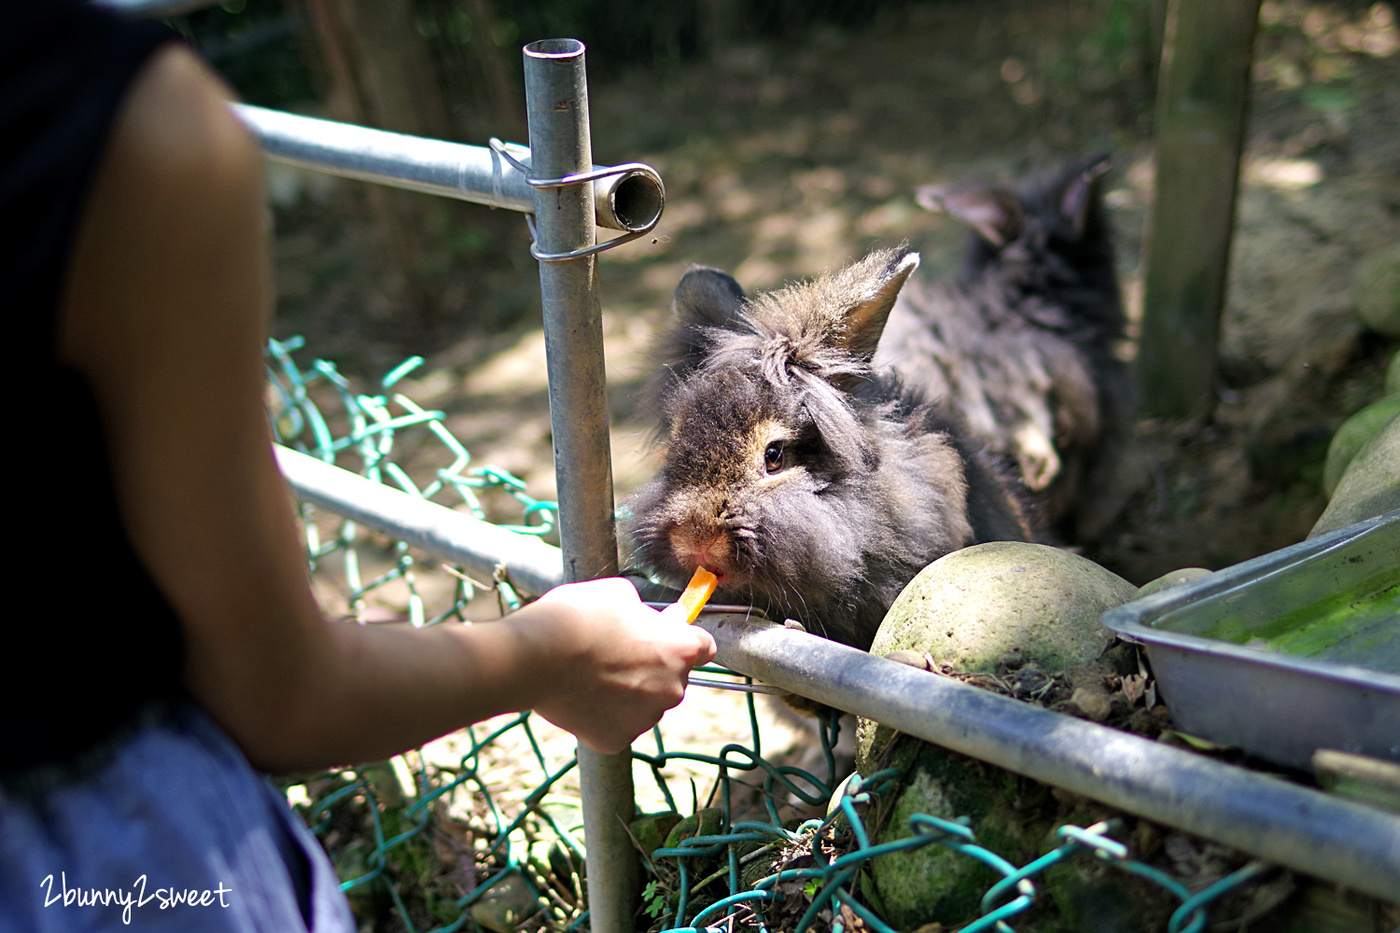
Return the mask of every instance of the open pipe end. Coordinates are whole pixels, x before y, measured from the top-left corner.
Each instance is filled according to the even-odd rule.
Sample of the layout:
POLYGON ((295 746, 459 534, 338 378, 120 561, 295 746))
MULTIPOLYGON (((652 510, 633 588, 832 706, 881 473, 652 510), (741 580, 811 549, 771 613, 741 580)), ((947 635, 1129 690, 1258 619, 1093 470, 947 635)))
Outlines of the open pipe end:
POLYGON ((604 226, 630 233, 642 233, 650 230, 658 223, 665 204, 664 186, 659 176, 652 172, 634 170, 601 180, 602 190, 595 190, 595 196, 610 216, 604 226))
POLYGON ((583 55, 585 50, 585 44, 577 39, 565 38, 561 39, 548 39, 535 41, 524 46, 523 52, 526 57, 544 59, 565 59, 583 55))

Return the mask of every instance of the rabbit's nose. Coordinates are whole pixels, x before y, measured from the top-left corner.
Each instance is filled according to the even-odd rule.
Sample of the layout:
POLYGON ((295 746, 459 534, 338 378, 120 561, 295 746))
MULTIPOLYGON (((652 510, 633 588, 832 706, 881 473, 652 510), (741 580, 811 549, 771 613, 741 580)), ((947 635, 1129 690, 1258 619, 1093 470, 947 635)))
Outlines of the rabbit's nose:
POLYGON ((688 569, 692 569, 696 566, 703 566, 722 579, 726 574, 732 553, 732 546, 728 536, 721 532, 706 533, 677 527, 670 534, 670 541, 673 552, 680 563, 688 569))

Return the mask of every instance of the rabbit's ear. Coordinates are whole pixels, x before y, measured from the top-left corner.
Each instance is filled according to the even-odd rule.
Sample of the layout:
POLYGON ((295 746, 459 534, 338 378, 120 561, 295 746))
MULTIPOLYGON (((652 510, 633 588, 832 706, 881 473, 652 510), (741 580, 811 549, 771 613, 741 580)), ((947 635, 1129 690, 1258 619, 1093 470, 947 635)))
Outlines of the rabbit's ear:
POLYGON ((695 266, 685 273, 676 290, 672 301, 673 322, 665 331, 656 349, 663 363, 662 374, 654 384, 654 390, 662 391, 700 364, 713 349, 713 333, 716 328, 734 329, 745 302, 744 292, 732 277, 717 269, 695 266))
POLYGON ((1071 239, 1077 240, 1082 238, 1088 222, 1089 214, 1094 202, 1096 182, 1111 168, 1111 158, 1105 155, 1095 158, 1069 178, 1060 196, 1060 207, 1061 213, 1071 233, 1071 239))
POLYGON ((673 298, 673 309, 680 322, 693 327, 729 327, 737 317, 745 302, 745 293, 734 278, 718 269, 696 266, 687 271, 678 285, 673 298))
POLYGON ((847 293, 854 298, 843 308, 841 326, 832 340, 835 344, 865 363, 870 363, 900 289, 920 263, 920 255, 905 246, 896 249, 873 252, 841 273, 847 293))
POLYGON ((925 186, 916 189, 915 200, 924 208, 937 213, 946 213, 973 228, 980 236, 994 247, 1000 249, 1018 237, 1024 228, 1025 210, 1020 200, 1012 193, 1001 188, 989 187, 966 189, 951 189, 941 186, 925 186))

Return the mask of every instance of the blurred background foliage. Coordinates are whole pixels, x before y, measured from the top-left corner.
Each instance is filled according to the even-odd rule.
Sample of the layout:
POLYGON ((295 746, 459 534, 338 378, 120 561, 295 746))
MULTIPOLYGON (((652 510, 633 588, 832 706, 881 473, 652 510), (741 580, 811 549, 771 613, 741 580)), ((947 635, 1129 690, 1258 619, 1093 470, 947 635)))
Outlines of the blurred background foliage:
MULTIPOLYGON (((502 5, 489 0, 389 0, 371 4, 363 0, 229 0, 178 19, 178 24, 250 103, 297 110, 335 95, 333 52, 325 48, 324 20, 360 7, 377 6, 410 29, 380 36, 401 43, 422 44, 433 65, 431 76, 450 92, 457 124, 455 136, 465 137, 478 130, 471 115, 493 110, 495 87, 504 82, 519 97, 519 48, 542 38, 579 37, 589 48, 590 75, 603 79, 641 68, 662 78, 694 58, 710 56, 730 44, 760 41, 799 42, 816 30, 858 31, 913 4, 914 0, 682 0, 660 4, 647 0, 520 0, 502 5)), ((1108 87, 1126 79, 1153 78, 1159 53, 1165 0, 1080 0, 1065 7, 1093 7, 1095 26, 1083 33, 1079 49, 1055 63, 1061 77, 1086 86, 1108 87)), ((938 6, 975 6, 979 0, 940 0, 938 6)))
MULTIPOLYGON (((693 63, 707 64, 728 86, 748 84, 761 99, 786 77, 766 51, 744 57, 751 49, 839 49, 849 38, 920 9, 955 17, 976 13, 1003 36, 1025 31, 1016 16, 978 8, 978 0, 882 0, 679 0, 660 4, 647 0, 229 0, 174 21, 248 103, 480 146, 493 136, 526 143, 520 47, 541 38, 578 37, 588 46, 590 83, 640 79, 659 87, 693 63)), ((302 197, 310 181, 271 177, 280 232, 339 222, 348 196, 352 218, 369 221, 380 276, 372 292, 362 292, 359 326, 373 340, 389 340, 398 352, 434 351, 464 328, 496 330, 528 319, 535 305, 508 285, 535 279, 520 218, 407 192, 363 185, 341 198, 335 216, 302 197), (499 296, 487 304, 470 298, 487 292, 499 296)), ((1008 58, 1000 78, 1025 96, 1028 108, 1044 103, 1047 83, 1112 100, 1137 133, 1148 133, 1166 0, 1047 0, 1050 16, 1088 25, 1049 58, 1008 58)), ((357 259, 321 239, 314 292, 323 298, 348 276, 357 259)), ((717 130, 701 120, 642 120, 652 135, 627 142, 635 150, 717 130)), ((300 309, 296 295, 283 295, 278 311, 295 319, 300 309)))

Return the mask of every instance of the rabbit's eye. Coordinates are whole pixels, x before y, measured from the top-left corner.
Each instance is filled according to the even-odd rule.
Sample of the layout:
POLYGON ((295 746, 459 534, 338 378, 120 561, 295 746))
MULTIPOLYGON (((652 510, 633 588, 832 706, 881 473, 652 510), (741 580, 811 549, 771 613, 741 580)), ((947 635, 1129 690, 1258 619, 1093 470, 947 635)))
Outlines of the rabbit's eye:
POLYGON ((785 467, 786 455, 784 444, 778 440, 768 445, 764 453, 764 468, 768 474, 773 474, 781 471, 785 467))

